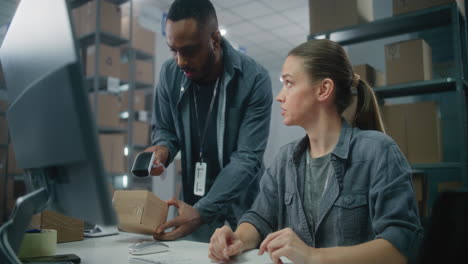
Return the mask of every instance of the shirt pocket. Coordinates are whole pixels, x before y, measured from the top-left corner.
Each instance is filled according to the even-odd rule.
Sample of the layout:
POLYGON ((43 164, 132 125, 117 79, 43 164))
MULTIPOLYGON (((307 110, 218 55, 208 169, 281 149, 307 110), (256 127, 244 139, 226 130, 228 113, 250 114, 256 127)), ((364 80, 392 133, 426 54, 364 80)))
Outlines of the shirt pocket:
POLYGON ((286 192, 285 191, 284 198, 284 203, 286 216, 282 219, 285 219, 286 220, 285 225, 290 227, 294 229, 295 223, 294 221, 295 219, 294 215, 295 215, 293 203, 294 199, 294 193, 286 192))
POLYGON ((337 210, 340 217, 336 219, 340 223, 337 225, 342 227, 342 234, 346 245, 355 244, 359 242, 365 237, 367 237, 368 223, 369 219, 367 195, 363 194, 347 193, 349 194, 342 194, 336 201, 334 205, 337 210))

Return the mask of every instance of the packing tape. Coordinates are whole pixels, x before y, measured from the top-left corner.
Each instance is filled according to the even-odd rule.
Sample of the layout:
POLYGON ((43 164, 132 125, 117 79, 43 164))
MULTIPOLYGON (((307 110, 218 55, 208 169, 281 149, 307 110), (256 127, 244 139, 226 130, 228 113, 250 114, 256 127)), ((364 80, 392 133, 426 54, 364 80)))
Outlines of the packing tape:
POLYGON ((18 257, 22 258, 31 257, 48 256, 56 254, 57 238, 57 231, 50 229, 43 229, 39 232, 35 233, 25 233, 20 249, 18 253, 18 257))

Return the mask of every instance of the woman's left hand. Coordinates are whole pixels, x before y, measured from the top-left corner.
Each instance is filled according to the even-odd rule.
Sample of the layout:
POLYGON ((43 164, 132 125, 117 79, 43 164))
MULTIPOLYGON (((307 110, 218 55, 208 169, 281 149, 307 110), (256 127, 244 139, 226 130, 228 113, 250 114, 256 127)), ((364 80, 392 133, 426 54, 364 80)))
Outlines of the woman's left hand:
POLYGON ((282 264, 280 257, 286 257, 294 263, 296 264, 303 263, 317 263, 316 259, 317 255, 317 249, 310 247, 303 242, 296 234, 291 228, 286 228, 279 231, 269 234, 261 244, 259 250, 259 255, 262 255, 265 251, 269 252, 271 258, 274 264, 282 264))

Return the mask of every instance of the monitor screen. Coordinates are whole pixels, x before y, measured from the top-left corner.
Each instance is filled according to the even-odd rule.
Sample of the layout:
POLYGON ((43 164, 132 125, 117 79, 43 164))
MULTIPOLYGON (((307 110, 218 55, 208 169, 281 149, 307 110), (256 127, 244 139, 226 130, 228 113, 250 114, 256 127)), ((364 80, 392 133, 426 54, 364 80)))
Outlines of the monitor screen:
POLYGON ((48 207, 61 213, 97 224, 111 225, 117 222, 112 206, 108 185, 102 162, 94 118, 91 112, 71 20, 69 7, 66 0, 21 0, 0 50, 0 57, 3 67, 10 106, 7 113, 11 139, 19 166, 26 171, 32 190, 46 186, 50 198, 48 207))

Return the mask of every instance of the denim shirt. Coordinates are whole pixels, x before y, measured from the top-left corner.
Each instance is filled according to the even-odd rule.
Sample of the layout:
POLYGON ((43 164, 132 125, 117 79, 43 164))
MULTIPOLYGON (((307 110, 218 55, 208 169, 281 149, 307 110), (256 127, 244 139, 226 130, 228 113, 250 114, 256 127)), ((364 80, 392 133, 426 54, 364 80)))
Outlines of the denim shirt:
MULTIPOLYGON (((249 57, 237 51, 223 38, 221 45, 223 52, 224 72, 220 80, 218 108, 216 112, 217 124, 216 138, 207 138, 217 143, 218 157, 221 170, 210 189, 198 202, 190 201, 185 194, 184 201, 197 209, 205 223, 210 223, 217 220, 227 220, 234 225, 251 205, 258 192, 259 180, 264 172, 263 157, 269 133, 272 98, 271 80, 266 69, 249 57)), ((190 91, 194 86, 192 81, 184 75, 182 70, 178 66, 173 58, 164 63, 161 69, 160 78, 154 92, 154 108, 152 120, 152 145, 163 145, 169 148, 169 158, 165 166, 172 162, 177 153, 181 150, 182 170, 182 193, 193 192, 194 160, 190 137, 191 133, 190 91)))
POLYGON ((422 236, 422 228, 420 223, 415 195, 413 189, 409 164, 393 140, 385 134, 375 131, 365 131, 350 127, 343 119, 339 140, 331 154, 332 172, 328 175, 327 182, 320 204, 318 221, 314 230, 309 230, 303 206, 303 190, 305 157, 304 152, 307 151, 308 137, 290 143, 281 149, 273 166, 265 171, 260 183, 260 192, 250 210, 246 212, 239 222, 248 222, 255 226, 263 238, 272 232, 289 227, 307 244, 317 248, 356 245, 379 238, 383 238, 392 244, 407 258, 412 259, 416 256, 422 236))

